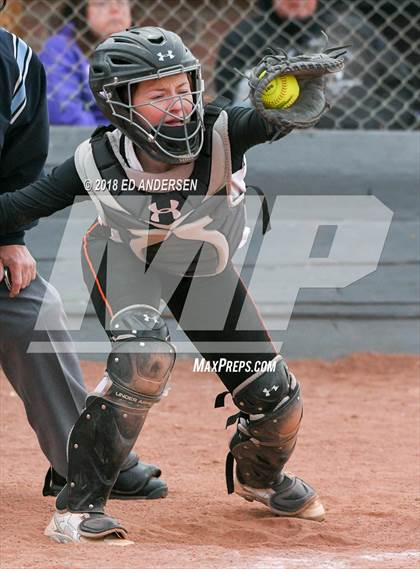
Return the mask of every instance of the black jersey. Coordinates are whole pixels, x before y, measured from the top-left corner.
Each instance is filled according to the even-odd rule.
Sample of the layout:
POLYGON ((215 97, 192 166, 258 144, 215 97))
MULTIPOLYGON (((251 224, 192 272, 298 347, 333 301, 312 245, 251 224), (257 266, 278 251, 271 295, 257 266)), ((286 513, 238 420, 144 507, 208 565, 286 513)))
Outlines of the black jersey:
MULTIPOLYGON (((46 82, 44 70, 41 63, 28 45, 14 34, 0 27, 0 190, 0 194, 20 190, 38 178, 44 166, 48 151, 48 120, 46 96, 46 82)), ((0 245, 23 244, 25 230, 16 228, 10 232, 6 229, 6 224, 0 223, 0 245)), ((37 216, 31 217, 31 222, 35 221, 37 216)))
MULTIPOLYGON (((73 157, 54 169, 48 177, 37 181, 17 193, 0 196, 0 227, 6 227, 9 232, 40 217, 45 217, 72 204, 76 196, 89 197, 77 172, 73 157)), ((255 109, 236 107, 231 107, 226 109, 228 116, 228 129, 231 152, 232 172, 234 173, 243 167, 244 154, 250 148, 258 144, 271 140, 272 134, 271 128, 255 109)))

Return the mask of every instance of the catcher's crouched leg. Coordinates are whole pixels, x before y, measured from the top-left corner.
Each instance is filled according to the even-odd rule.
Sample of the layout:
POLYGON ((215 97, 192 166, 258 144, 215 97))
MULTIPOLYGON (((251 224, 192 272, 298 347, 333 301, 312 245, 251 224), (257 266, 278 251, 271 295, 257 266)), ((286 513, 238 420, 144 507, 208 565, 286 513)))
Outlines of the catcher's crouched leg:
MULTIPOLYGON (((294 376, 289 371, 281 356, 276 356, 276 370, 252 376, 232 392, 234 402, 241 409, 237 430, 230 443, 231 454, 227 461, 232 461, 232 455, 236 462, 235 491, 249 501, 257 500, 269 507, 277 515, 310 519, 320 521, 324 518, 325 511, 316 493, 309 485, 299 478, 282 472, 295 447, 303 411, 299 385, 294 376)), ((230 482, 229 492, 233 491, 233 484, 230 482)))
POLYGON ((45 534, 58 541, 79 541, 83 538, 99 539, 111 534, 118 537, 126 537, 127 532, 119 522, 106 514, 105 506, 123 464, 135 443, 151 406, 160 400, 175 361, 175 349, 169 342, 169 336, 166 324, 154 308, 144 305, 135 305, 122 310, 114 316, 111 322, 111 331, 116 342, 108 358, 106 375, 97 388, 87 399, 86 407, 71 431, 68 444, 68 476, 66 485, 57 497, 56 505, 57 511, 45 534))

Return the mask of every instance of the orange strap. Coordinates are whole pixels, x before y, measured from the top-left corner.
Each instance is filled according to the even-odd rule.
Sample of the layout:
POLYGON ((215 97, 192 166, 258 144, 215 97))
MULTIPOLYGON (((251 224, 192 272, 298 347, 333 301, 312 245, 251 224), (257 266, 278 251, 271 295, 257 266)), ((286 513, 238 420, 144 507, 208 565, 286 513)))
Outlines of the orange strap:
POLYGON ((113 316, 113 311, 111 306, 104 292, 102 287, 90 258, 88 251, 88 238, 89 236, 99 224, 99 222, 95 222, 89 229, 86 233, 83 238, 83 250, 86 261, 92 274, 94 278, 94 281, 98 289, 100 295, 103 300, 108 311, 111 317, 113 316))

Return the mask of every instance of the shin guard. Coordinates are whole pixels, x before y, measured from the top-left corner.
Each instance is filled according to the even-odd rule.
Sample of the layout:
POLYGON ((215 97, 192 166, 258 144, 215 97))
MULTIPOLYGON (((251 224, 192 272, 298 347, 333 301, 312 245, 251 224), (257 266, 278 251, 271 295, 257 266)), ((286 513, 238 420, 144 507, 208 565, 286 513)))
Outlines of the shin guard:
POLYGON ((234 403, 241 409, 238 419, 237 430, 230 443, 230 454, 227 465, 228 492, 233 492, 233 457, 236 461, 238 478, 248 486, 256 488, 266 488, 278 482, 283 468, 294 450, 301 421, 303 410, 299 384, 279 356, 275 372, 267 372, 246 381, 233 392, 234 403))
POLYGON ((162 327, 159 313, 152 308, 139 306, 134 307, 131 314, 124 310, 121 319, 118 313, 110 324, 121 330, 121 340, 117 341, 108 359, 107 374, 94 393, 88 396, 86 407, 71 431, 68 446, 68 457, 69 461, 67 485, 57 499, 57 509, 65 507, 72 512, 102 513, 123 463, 134 445, 150 409, 153 404, 160 400, 175 361, 175 349, 168 341, 166 326, 162 327), (145 322, 152 322, 147 331, 140 330, 139 321, 146 317, 145 322))

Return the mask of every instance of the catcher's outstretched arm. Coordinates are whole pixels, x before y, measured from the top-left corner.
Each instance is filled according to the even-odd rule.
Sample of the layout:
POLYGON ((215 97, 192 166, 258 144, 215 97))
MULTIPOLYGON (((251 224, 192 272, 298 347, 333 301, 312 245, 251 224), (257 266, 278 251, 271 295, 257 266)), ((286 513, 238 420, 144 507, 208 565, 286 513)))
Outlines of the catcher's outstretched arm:
POLYGON ((87 200, 89 198, 84 189, 74 165, 74 159, 72 158, 53 170, 52 174, 31 184, 24 188, 17 191, 0 195, 0 230, 2 234, 11 233, 32 222, 42 217, 46 217, 74 203, 75 196, 84 196, 87 200))
MULTIPOLYGON (((232 164, 241 167, 244 154, 252 147, 272 140, 276 132, 272 125, 253 108, 234 106, 226 109, 228 116, 229 139, 231 148, 232 164)), ((292 128, 288 130, 284 129, 279 138, 284 136, 293 129, 292 128)))

